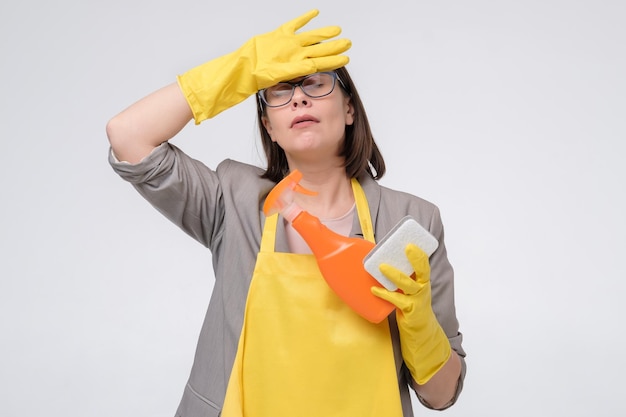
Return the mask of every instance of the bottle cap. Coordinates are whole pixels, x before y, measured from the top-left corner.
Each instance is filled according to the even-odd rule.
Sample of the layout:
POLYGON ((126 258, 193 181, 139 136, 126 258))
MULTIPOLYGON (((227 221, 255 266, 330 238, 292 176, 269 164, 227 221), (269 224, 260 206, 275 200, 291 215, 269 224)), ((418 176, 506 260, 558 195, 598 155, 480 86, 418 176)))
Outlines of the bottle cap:
POLYGON ((317 195, 317 192, 312 191, 302 187, 299 183, 302 178, 302 174, 299 170, 295 169, 276 185, 270 192, 266 198, 263 208, 264 214, 268 216, 281 211, 286 207, 293 202, 293 192, 297 192, 308 195, 317 195))

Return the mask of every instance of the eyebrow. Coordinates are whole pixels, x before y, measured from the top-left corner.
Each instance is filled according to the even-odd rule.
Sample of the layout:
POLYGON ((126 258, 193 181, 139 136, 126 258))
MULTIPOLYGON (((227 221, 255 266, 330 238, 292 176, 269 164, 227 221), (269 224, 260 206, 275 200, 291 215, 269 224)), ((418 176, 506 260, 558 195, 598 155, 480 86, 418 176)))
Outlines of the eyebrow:
POLYGON ((279 84, 281 83, 292 84, 297 83, 302 80, 313 75, 317 74, 318 73, 314 73, 299 77, 298 77, 294 79, 279 82, 279 84))

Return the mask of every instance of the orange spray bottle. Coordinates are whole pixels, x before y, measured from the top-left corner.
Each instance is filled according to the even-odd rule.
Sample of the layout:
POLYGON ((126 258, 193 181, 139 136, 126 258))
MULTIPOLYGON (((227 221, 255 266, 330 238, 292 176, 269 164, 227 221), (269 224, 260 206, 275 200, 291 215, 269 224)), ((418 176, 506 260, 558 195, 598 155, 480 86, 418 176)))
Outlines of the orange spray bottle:
POLYGON ((294 202, 294 191, 309 195, 317 194, 306 189, 299 184, 302 175, 298 170, 294 170, 273 188, 267 197, 263 209, 266 216, 279 212, 303 238, 315 256, 317 263, 324 278, 332 290, 347 304, 360 315, 372 323, 378 323, 385 319, 396 307, 392 304, 371 294, 371 286, 383 287, 380 283, 363 268, 363 260, 374 247, 374 243, 363 239, 346 237, 335 233, 322 224, 318 218, 305 211, 294 202))

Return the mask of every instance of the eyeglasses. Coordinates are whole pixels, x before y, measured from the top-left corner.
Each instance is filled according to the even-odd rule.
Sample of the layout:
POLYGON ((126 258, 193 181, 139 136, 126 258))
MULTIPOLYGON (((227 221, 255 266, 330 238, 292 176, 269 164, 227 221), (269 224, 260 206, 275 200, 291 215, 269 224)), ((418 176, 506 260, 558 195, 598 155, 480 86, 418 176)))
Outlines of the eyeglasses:
POLYGON ((306 76, 297 82, 281 82, 271 87, 259 91, 258 96, 263 103, 269 107, 279 107, 288 104, 292 99, 296 87, 300 87, 305 95, 312 98, 320 98, 331 94, 335 88, 336 80, 338 80, 342 88, 347 91, 343 82, 335 72, 320 72, 306 76))

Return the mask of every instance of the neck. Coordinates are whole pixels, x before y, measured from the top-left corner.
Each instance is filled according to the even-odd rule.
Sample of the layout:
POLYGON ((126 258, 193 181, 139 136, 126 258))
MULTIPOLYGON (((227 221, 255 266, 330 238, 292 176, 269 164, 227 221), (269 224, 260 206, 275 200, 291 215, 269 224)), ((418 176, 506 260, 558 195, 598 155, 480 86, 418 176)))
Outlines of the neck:
POLYGON ((311 170, 306 168, 296 167, 302 172, 303 176, 301 183, 302 186, 319 194, 312 196, 296 194, 296 201, 298 205, 311 214, 321 219, 337 218, 345 214, 354 205, 354 197, 350 179, 346 175, 344 167, 332 168, 320 170, 311 170))

